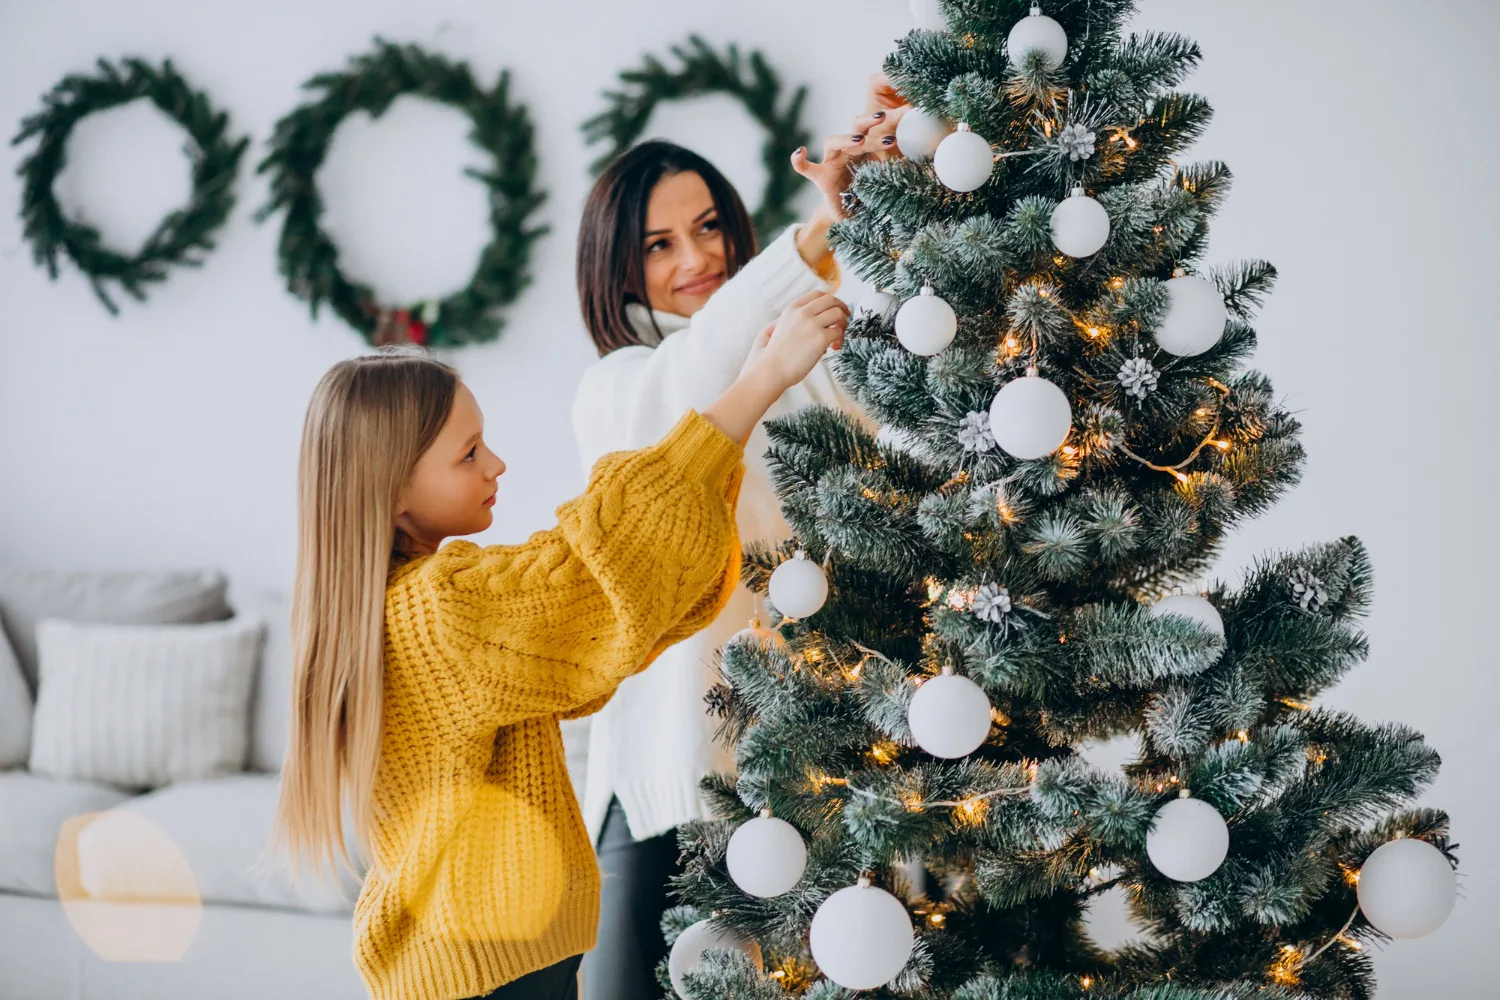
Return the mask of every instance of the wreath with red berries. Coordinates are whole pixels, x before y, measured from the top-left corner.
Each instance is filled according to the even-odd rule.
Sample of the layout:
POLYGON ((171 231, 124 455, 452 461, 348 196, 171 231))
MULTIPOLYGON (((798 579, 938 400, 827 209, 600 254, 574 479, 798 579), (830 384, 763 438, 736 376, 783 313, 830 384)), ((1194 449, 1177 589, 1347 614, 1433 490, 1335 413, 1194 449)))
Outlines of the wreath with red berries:
POLYGON ((268 154, 257 169, 270 176, 271 200, 256 213, 261 222, 279 210, 286 210, 278 245, 279 268, 293 294, 308 302, 314 318, 324 303, 374 345, 411 342, 447 347, 495 339, 504 326, 500 310, 515 301, 530 282, 528 266, 533 243, 548 231, 546 226, 528 226, 527 221, 546 195, 535 187, 537 167, 532 126, 525 108, 508 101, 509 75, 503 72, 494 89, 479 87, 466 63, 455 63, 412 45, 397 45, 375 38, 375 51, 352 58, 347 71, 314 75, 303 87, 320 95, 278 120, 268 154), (489 189, 492 239, 482 252, 467 287, 438 300, 401 304, 381 304, 372 289, 347 277, 340 269, 338 247, 320 225, 323 206, 315 174, 324 161, 331 138, 345 116, 360 109, 378 118, 396 97, 407 94, 431 99, 463 110, 472 120, 471 140, 494 157, 494 169, 464 171, 489 189))

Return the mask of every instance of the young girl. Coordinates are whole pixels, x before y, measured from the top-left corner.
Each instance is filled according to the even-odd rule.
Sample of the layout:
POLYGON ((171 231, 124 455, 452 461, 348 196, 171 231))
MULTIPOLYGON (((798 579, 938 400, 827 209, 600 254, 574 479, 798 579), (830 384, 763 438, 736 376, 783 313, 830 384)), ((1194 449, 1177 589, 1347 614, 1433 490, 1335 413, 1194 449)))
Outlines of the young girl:
MULTIPOLYGON (((836 271, 826 239, 854 158, 890 155, 900 109, 881 110, 881 106, 856 120, 851 134, 829 138, 821 164, 810 164, 803 149, 792 157, 795 168, 816 183, 825 198, 810 220, 789 230, 758 255, 747 211, 735 190, 702 156, 660 140, 635 146, 605 168, 584 208, 577 258, 579 292, 585 322, 602 358, 586 371, 575 396, 571 415, 584 469, 610 451, 642 446, 661 437, 685 408, 706 403, 731 383, 758 333, 788 302, 826 287, 836 271)), ((716 679, 714 651, 755 614, 755 595, 741 586, 712 626, 667 651, 649 671, 626 682, 612 702, 590 720, 588 754, 583 784, 584 816, 605 873, 599 946, 583 962, 583 990, 587 1000, 646 1000, 660 996, 653 970, 667 949, 659 927, 679 853, 675 827, 710 814, 698 788, 704 774, 733 770, 733 759, 712 739, 718 721, 704 712, 703 696, 716 679)), ((788 533, 763 457, 768 441, 759 427, 746 448, 745 475, 736 524, 745 541, 786 538, 788 533)), ((768 416, 780 416, 812 404, 855 411, 822 363, 774 404, 768 416)))
POLYGON ((713 619, 738 578, 739 551, 734 519, 744 442, 768 406, 841 340, 848 310, 834 297, 819 293, 787 309, 729 389, 699 412, 690 408, 658 443, 638 451, 610 454, 596 465, 586 493, 558 509, 558 526, 511 547, 443 540, 487 529, 502 462, 484 443, 481 409, 455 371, 418 351, 389 350, 340 362, 314 391, 304 427, 299 475, 299 549, 293 608, 293 715, 276 822, 276 844, 289 852, 294 870, 349 863, 342 809, 350 810, 356 851, 370 865, 354 911, 354 958, 374 1000, 572 997, 578 958, 595 944, 600 877, 565 768, 558 720, 598 710, 622 680, 713 619))

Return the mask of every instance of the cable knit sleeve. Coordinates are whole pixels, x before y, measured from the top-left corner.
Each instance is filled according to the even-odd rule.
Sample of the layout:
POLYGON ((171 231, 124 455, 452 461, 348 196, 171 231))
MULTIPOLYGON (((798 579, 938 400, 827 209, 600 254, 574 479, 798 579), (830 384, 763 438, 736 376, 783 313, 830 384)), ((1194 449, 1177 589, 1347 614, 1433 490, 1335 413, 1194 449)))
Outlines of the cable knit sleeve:
POLYGON ((738 580, 740 555, 734 512, 743 471, 741 447, 692 410, 656 446, 608 455, 597 464, 586 492, 558 509, 558 527, 535 534, 522 545, 481 547, 463 540, 446 545, 418 570, 435 604, 435 631, 447 661, 458 664, 466 698, 489 725, 501 726, 540 716, 577 714, 602 703, 626 677, 647 667, 662 650, 713 622, 738 580))
POLYGON ((693 316, 688 327, 666 337, 657 347, 633 346, 614 351, 591 366, 584 374, 574 398, 572 419, 583 469, 588 470, 600 457, 612 451, 642 447, 659 439, 686 408, 702 409, 712 403, 737 378, 756 336, 790 304, 809 291, 833 287, 803 262, 795 243, 800 227, 793 226, 744 267, 709 299, 708 303, 693 316))

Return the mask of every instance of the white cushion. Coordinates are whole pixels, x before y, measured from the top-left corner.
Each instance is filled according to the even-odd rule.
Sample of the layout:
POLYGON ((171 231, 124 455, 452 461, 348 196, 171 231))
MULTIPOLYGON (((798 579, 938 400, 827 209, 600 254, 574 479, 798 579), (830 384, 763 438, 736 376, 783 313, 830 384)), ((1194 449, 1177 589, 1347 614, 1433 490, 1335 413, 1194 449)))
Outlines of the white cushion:
POLYGON ((227 582, 223 573, 217 569, 104 572, 0 568, 0 623, 5 629, 31 689, 35 692, 37 679, 36 624, 46 618, 122 624, 161 624, 217 621, 229 617, 225 596, 227 582))
POLYGON ((25 765, 29 754, 33 705, 31 691, 4 632, 0 628, 0 769, 25 765))
POLYGON ((55 895, 54 862, 58 837, 65 821, 73 817, 108 809, 126 800, 128 796, 118 790, 94 784, 57 781, 35 776, 22 771, 0 772, 0 890, 48 896, 55 895))
POLYGON ((310 882, 300 893, 275 857, 262 858, 271 838, 279 787, 277 775, 241 774, 204 781, 187 782, 135 797, 99 816, 78 834, 78 881, 90 898, 120 901, 201 899, 203 903, 256 905, 332 913, 350 913, 361 879, 344 870, 337 889, 310 882))
POLYGON ((292 655, 290 627, 290 604, 285 593, 280 591, 260 591, 234 601, 237 615, 261 617, 266 623, 266 637, 259 663, 252 700, 249 769, 262 772, 279 772, 284 762, 290 722, 292 655))
POLYGON ((40 679, 29 766, 33 774, 99 782, 136 789, 242 771, 247 757, 250 690, 265 628, 261 619, 245 617, 224 622, 190 625, 112 625, 45 620, 37 626, 40 679))

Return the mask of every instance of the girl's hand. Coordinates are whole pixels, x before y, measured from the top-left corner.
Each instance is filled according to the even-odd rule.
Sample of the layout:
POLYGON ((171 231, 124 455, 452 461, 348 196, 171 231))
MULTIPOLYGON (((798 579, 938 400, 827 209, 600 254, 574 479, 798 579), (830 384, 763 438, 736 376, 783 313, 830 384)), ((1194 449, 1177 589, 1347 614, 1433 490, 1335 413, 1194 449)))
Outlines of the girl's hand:
POLYGON ((740 373, 742 375, 751 370, 754 366, 767 345, 776 326, 776 322, 771 322, 757 336, 752 345, 740 373))
POLYGON ((838 350, 842 345, 850 310, 841 300, 824 292, 809 292, 786 309, 778 321, 759 334, 738 379, 713 403, 701 412, 704 417, 742 445, 747 442, 756 425, 786 389, 802 381, 830 347, 838 350))
POLYGON ((768 333, 763 333, 764 345, 747 364, 745 372, 753 374, 760 369, 783 390, 802 381, 830 348, 841 349, 850 311, 846 303, 831 294, 820 292, 809 292, 787 307, 768 333))

